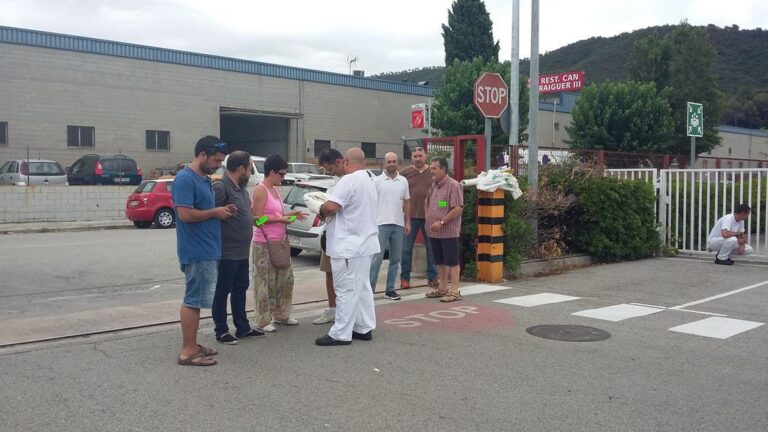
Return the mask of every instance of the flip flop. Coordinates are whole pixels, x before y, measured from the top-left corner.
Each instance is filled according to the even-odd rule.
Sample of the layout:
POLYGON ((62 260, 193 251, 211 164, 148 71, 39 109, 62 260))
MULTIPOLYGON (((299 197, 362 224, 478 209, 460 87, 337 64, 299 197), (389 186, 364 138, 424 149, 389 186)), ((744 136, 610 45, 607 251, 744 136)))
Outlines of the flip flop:
POLYGON ((442 302, 451 302, 455 301, 460 300, 461 296, 460 292, 452 293, 453 292, 449 292, 443 296, 440 300, 442 302))
POLYGON ((217 355, 218 351, 214 349, 203 346, 199 344, 197 345, 199 349, 204 355, 208 357, 217 355))
POLYGON ((201 366, 203 367, 208 366, 212 366, 217 364, 217 360, 213 358, 206 357, 202 351, 198 351, 198 352, 184 359, 183 360, 180 356, 177 361, 178 365, 193 366, 201 366))

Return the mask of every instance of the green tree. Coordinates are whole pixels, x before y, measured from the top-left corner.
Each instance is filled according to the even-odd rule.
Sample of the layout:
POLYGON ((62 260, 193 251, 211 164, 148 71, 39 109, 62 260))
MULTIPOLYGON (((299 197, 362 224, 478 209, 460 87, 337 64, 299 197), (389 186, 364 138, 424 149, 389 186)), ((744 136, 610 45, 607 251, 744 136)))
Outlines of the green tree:
POLYGON ((619 83, 607 81, 598 85, 591 85, 584 89, 573 110, 571 125, 565 128, 571 138, 568 142, 573 148, 584 148, 631 152, 669 153, 673 126, 671 109, 667 100, 669 89, 658 93, 653 83, 643 83, 632 81, 619 83))
MULTIPOLYGON (((433 107, 433 114, 432 125, 444 136, 449 136, 484 133, 484 119, 473 103, 473 87, 475 82, 483 72, 493 72, 501 74, 506 83, 510 82, 510 69, 507 65, 494 62, 489 64, 485 63, 480 57, 470 61, 463 61, 455 60, 446 70, 443 81, 443 86, 437 90, 433 107)), ((528 109, 529 103, 528 96, 527 77, 520 76, 519 94, 520 102, 520 140, 528 124, 528 109)), ((508 143, 508 137, 502 130, 498 123, 494 123, 493 132, 493 142, 498 144, 508 143)))
POLYGON ((634 52, 630 60, 629 78, 633 80, 654 82, 658 89, 670 88, 668 96, 674 122, 672 154, 688 154, 690 147, 690 139, 686 133, 686 102, 702 103, 704 107, 704 137, 697 139, 697 153, 707 152, 720 144, 721 140, 715 128, 720 124, 723 111, 723 98, 718 88, 715 73, 715 49, 705 28, 691 26, 687 22, 683 22, 663 38, 656 35, 649 36, 636 43, 634 52))
POLYGON ((487 62, 498 62, 499 43, 494 41, 490 16, 482 0, 455 0, 452 4, 451 10, 448 11, 448 25, 442 24, 445 53, 445 62, 446 66, 452 65, 455 60, 472 60, 477 57, 481 57, 487 62))

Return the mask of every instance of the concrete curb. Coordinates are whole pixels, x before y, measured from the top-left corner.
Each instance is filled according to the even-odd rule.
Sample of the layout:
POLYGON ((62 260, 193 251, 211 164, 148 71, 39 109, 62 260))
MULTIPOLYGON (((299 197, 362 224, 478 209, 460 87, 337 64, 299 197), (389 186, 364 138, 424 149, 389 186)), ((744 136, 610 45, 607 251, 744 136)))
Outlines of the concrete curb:
POLYGON ((39 233, 88 231, 134 228, 133 222, 127 221, 89 221, 87 222, 43 222, 29 223, 7 224, 0 224, 0 235, 39 233))

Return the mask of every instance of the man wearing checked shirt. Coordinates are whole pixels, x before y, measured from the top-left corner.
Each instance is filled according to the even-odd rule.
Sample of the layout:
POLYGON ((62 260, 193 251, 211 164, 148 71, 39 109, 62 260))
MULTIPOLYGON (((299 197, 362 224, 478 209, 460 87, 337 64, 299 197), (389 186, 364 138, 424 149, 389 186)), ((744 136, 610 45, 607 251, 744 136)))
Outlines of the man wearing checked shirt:
POLYGON ((443 302, 452 302, 460 299, 459 282, 460 267, 459 246, 459 239, 463 206, 463 192, 459 183, 454 179, 448 176, 448 164, 445 157, 437 157, 432 159, 430 169, 433 181, 425 201, 426 223, 436 264, 438 268, 439 286, 434 290, 425 294, 428 298, 439 298, 443 302), (450 273, 451 283, 450 290, 448 286, 448 277, 450 273))

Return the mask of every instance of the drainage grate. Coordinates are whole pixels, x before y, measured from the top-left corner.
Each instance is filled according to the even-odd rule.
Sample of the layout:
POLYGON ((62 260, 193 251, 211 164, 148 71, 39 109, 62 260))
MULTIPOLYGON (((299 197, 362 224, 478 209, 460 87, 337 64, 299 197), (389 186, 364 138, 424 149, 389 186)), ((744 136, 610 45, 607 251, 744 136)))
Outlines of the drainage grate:
POLYGON ((526 330, 530 335, 552 340, 574 342, 586 342, 601 341, 609 338, 610 334, 603 330, 593 327, 574 325, 541 325, 531 327, 526 330))

